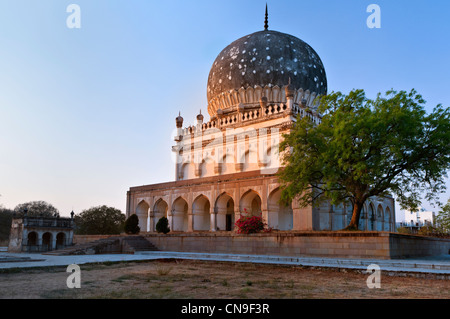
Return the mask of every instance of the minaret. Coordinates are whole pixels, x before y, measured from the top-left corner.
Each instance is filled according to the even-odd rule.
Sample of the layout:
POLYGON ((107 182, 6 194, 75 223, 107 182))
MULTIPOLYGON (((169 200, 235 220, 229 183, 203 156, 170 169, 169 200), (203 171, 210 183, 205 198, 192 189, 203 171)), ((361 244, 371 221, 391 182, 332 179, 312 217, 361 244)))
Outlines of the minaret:
POLYGON ((179 112, 179 116, 176 119, 177 135, 174 140, 178 142, 182 140, 182 134, 183 118, 181 116, 181 112, 179 112))
POLYGON ((201 129, 201 127, 203 123, 204 116, 201 113, 201 109, 200 112, 197 116, 197 127, 201 129))
POLYGON ((285 93, 287 101, 287 110, 292 110, 295 90, 294 86, 291 83, 291 79, 289 76, 289 82, 287 86, 285 88, 285 93))

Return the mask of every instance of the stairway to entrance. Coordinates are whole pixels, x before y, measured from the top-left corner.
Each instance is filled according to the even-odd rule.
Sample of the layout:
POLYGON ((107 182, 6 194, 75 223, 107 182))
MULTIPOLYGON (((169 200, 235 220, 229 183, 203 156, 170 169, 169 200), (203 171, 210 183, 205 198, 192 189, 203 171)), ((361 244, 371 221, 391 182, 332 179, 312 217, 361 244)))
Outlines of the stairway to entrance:
POLYGON ((44 253, 46 255, 56 255, 60 256, 69 255, 82 255, 105 254, 121 254, 119 253, 134 254, 135 252, 150 251, 158 251, 157 247, 156 247, 142 236, 136 235, 131 235, 127 236, 117 236, 95 240, 87 243, 78 244, 58 250, 55 250, 44 253))

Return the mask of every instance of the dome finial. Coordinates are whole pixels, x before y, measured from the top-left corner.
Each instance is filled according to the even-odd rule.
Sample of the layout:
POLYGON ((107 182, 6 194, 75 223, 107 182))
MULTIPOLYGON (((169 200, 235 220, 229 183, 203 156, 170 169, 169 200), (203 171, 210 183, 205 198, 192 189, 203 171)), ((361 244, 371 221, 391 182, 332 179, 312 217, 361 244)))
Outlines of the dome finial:
POLYGON ((265 22, 264 29, 266 32, 268 29, 268 7, 266 2, 265 18, 265 22))

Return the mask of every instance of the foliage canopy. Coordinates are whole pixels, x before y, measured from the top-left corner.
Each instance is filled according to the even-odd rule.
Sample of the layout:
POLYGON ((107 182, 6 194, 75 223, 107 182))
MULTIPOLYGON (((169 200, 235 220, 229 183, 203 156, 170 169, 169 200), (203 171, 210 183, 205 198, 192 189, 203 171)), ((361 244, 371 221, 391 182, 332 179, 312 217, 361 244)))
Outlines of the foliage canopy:
POLYGON ((119 210, 115 208, 103 205, 84 210, 81 213, 74 216, 75 229, 75 233, 81 235, 103 235, 120 234, 123 229, 123 225, 125 221, 125 215, 119 210))
POLYGON ((361 211, 364 203, 369 197, 395 195, 403 209, 418 208, 422 194, 430 202, 439 203, 439 194, 445 190, 444 178, 450 166, 450 109, 437 105, 430 114, 426 114, 424 107, 425 101, 415 90, 398 92, 391 90, 384 97, 380 94, 373 100, 366 98, 364 90, 353 90, 347 96, 339 92, 322 97, 318 111, 323 116, 319 124, 313 122, 310 117, 298 117, 290 132, 284 135, 284 139, 280 146, 283 168, 279 173, 283 200, 298 200, 301 207, 316 204, 329 199, 333 205, 348 202, 353 205, 352 219, 347 229, 357 229, 361 211))
POLYGON ((17 215, 22 216, 26 209, 27 213, 27 216, 34 217, 54 217, 55 215, 59 215, 59 210, 51 204, 44 201, 32 201, 17 205, 14 209, 17 215))

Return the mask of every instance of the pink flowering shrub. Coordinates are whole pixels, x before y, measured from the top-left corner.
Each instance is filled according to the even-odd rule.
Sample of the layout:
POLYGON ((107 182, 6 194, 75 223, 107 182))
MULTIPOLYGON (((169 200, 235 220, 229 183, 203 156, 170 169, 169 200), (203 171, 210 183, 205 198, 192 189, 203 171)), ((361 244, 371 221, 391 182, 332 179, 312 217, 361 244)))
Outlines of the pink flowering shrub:
MULTIPOLYGON (((241 218, 236 221, 235 225, 237 228, 236 232, 239 234, 246 234, 257 233, 262 231, 266 232, 270 232, 272 230, 266 228, 267 224, 263 221, 262 217, 258 216, 242 216, 241 214, 241 218)), ((245 215, 249 215, 248 214, 245 208, 245 215)))

